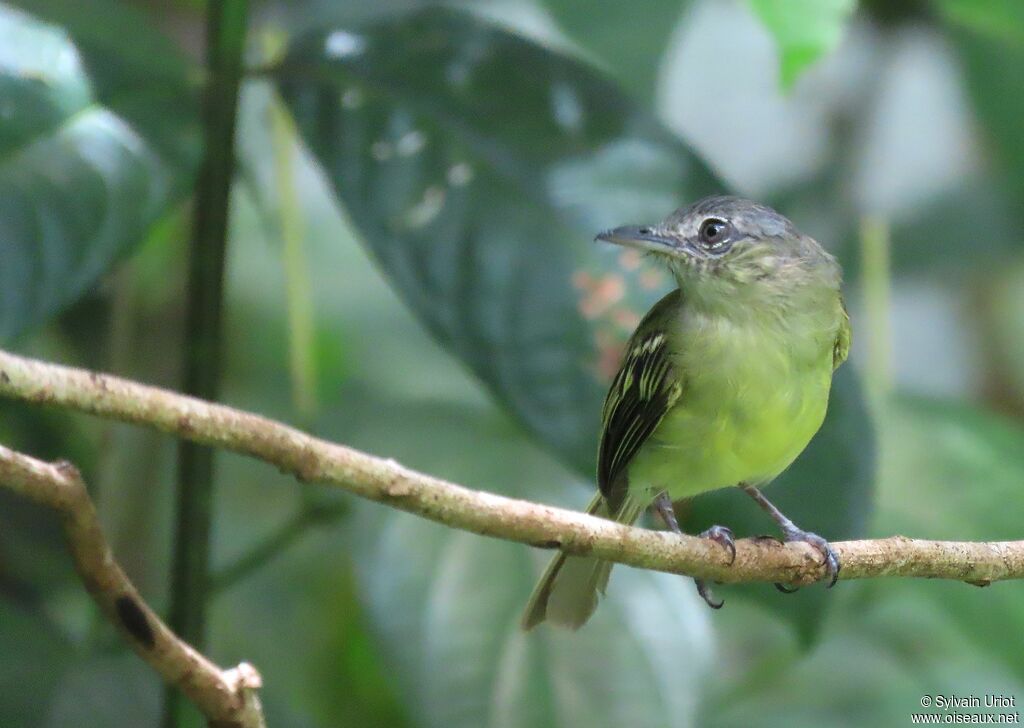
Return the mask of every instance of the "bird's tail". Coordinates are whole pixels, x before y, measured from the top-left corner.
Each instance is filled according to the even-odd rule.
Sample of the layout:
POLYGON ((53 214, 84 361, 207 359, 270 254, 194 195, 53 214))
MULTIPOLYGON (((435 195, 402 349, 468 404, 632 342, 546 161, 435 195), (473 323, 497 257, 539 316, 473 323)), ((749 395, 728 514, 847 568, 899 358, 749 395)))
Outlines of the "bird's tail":
MULTIPOLYGON (((546 620, 556 625, 574 630, 579 628, 590 618, 597 606, 599 593, 603 595, 608 581, 613 563, 589 557, 579 557, 558 553, 551 561, 532 593, 521 620, 522 629, 527 630, 546 620)), ((633 524, 643 509, 637 506, 628 498, 613 519, 620 523, 633 524)), ((609 519, 607 504, 599 492, 588 506, 586 513, 609 519)))

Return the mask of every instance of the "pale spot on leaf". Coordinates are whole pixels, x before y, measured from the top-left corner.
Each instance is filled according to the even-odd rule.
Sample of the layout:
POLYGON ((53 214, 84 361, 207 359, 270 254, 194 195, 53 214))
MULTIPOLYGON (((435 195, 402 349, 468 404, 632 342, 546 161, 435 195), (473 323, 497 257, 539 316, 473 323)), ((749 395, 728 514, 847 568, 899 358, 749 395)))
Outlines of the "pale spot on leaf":
POLYGON ((442 186, 432 185, 425 190, 422 200, 406 212, 403 221, 407 228, 419 228, 426 225, 436 218, 443 208, 446 194, 442 186))
POLYGON ((445 70, 445 77, 450 86, 461 87, 466 85, 469 79, 471 69, 468 63, 462 60, 457 60, 449 64, 445 70))
POLYGON ((362 106, 363 102, 363 94, 361 90, 353 87, 346 90, 342 95, 341 102, 343 108, 350 109, 356 109, 362 106))
POLYGON ((472 168, 468 163, 461 162, 451 166, 448 170, 447 175, 447 179, 450 185, 454 187, 460 187, 469 183, 472 179, 474 174, 472 168))
POLYGON ((554 117, 559 126, 571 131, 577 131, 582 127, 583 117, 583 109, 578 95, 575 89, 566 83, 554 83, 551 88, 551 100, 554 117))
POLYGON ((396 149, 398 156, 405 157, 411 156, 421 151, 424 147, 426 143, 426 137, 421 131, 413 130, 402 136, 397 142, 396 149))
POLYGON ((326 39, 324 48, 325 52, 329 57, 337 59, 350 57, 363 53, 366 47, 366 42, 364 38, 359 35, 343 30, 335 30, 328 35, 326 39))

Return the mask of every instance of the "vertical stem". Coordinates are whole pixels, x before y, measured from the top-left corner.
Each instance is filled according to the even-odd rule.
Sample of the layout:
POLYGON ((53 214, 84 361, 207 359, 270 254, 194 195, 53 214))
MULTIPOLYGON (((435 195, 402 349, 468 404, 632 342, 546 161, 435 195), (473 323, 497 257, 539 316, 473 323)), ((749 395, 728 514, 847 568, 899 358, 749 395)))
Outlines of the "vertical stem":
POLYGON ((868 335, 866 381, 872 405, 877 409, 883 407, 892 385, 891 356, 891 336, 889 319, 891 278, 890 265, 890 237, 888 224, 882 219, 874 217, 864 217, 860 227, 863 282, 868 335))
POLYGON ((301 208, 296 191, 294 175, 294 131, 292 119, 277 98, 270 104, 271 130, 280 230, 283 241, 283 258, 286 282, 290 367, 294 405, 302 421, 309 422, 314 418, 317 405, 316 381, 317 377, 314 349, 314 316, 311 288, 305 252, 301 208))
MULTIPOLYGON (((208 76, 203 100, 204 152, 198 180, 193 236, 190 247, 183 390, 210 401, 218 398, 221 371, 221 341, 223 285, 229 214, 229 200, 234 167, 234 143, 238 96, 246 34, 247 0, 213 0, 209 5, 207 18, 206 57, 208 76)), ((171 583, 170 623, 173 630, 199 649, 203 643, 208 578, 213 469, 212 450, 185 442, 179 446, 177 515, 171 583)), ((179 693, 169 691, 163 725, 169 728, 180 725, 182 704, 179 693)))

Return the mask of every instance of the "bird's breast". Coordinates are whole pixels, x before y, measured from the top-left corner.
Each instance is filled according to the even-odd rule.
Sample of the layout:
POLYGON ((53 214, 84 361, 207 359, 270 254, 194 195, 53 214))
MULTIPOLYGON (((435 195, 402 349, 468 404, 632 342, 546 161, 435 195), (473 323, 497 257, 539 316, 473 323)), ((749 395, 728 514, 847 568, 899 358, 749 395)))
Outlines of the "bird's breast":
POLYGON ((831 380, 833 336, 822 326, 797 326, 785 321, 736 321, 724 318, 683 317, 673 349, 673 365, 685 384, 678 404, 668 413, 630 469, 630 480, 647 483, 650 488, 668 490, 674 499, 743 482, 762 483, 774 478, 796 458, 819 428, 825 416, 831 380))

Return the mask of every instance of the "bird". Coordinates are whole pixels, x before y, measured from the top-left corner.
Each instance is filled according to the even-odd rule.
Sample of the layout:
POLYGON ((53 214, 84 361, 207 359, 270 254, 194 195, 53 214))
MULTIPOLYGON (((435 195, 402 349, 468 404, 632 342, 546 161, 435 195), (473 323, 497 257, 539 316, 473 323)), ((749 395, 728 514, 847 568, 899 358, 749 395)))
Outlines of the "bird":
MULTIPOLYGON (((834 549, 819 535, 799 528, 766 498, 761 491, 800 455, 825 420, 833 373, 846 360, 851 344, 851 325, 841 292, 841 269, 836 259, 812 238, 799 232, 791 221, 768 206, 735 196, 711 196, 676 210, 658 224, 621 226, 598 234, 596 240, 636 249, 666 266, 677 286, 650 309, 630 338, 603 404, 597 460, 597 491, 586 513, 631 525, 652 505, 670 530, 681 533, 672 504, 714 490, 738 486, 777 522, 785 541, 806 541, 820 553, 832 587, 842 566, 834 549)), ((561 553, 554 557, 531 594, 520 624, 527 631, 543 621, 576 630, 592 616, 608 584, 612 562, 561 553)), ((716 524, 699 535, 718 544, 735 559, 734 535, 728 527, 716 524)), ((695 579, 698 593, 712 609, 722 607, 704 580, 695 579)))

